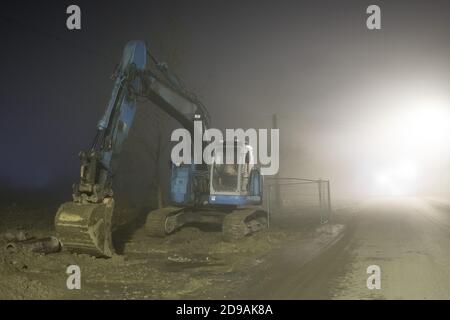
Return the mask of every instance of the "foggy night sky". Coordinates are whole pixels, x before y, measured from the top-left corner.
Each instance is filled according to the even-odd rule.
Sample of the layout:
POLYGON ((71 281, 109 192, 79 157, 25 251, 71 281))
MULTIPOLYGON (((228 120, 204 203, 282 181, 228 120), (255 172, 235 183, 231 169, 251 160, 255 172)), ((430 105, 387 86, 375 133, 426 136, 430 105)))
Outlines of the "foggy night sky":
MULTIPOLYGON (((278 112, 282 147, 282 175, 289 171, 293 176, 331 178, 335 191, 358 192, 367 182, 365 172, 387 159, 360 140, 371 128, 371 120, 381 117, 392 108, 394 98, 436 95, 448 105, 450 84, 450 1, 233 1, 78 1, 20 1, 2 3, 0 15, 1 53, 2 64, 0 94, 0 182, 11 188, 45 189, 59 183, 67 184, 69 196, 71 183, 76 180, 79 168, 78 152, 89 146, 97 123, 110 97, 113 81, 109 78, 120 59, 123 48, 128 40, 141 39, 158 48, 161 42, 180 48, 183 53, 178 73, 188 87, 198 94, 211 113, 213 128, 270 128, 272 113, 278 112), (66 7, 71 4, 80 5, 82 12, 82 31, 68 31, 65 26, 66 7), (365 10, 369 4, 379 4, 382 11, 382 31, 367 31, 365 10), (181 32, 176 36, 169 33, 175 23, 181 32)), ((449 166, 448 149, 442 152, 446 160, 435 165, 445 172, 429 172, 441 191, 449 193, 449 166)), ((164 57, 155 52, 156 56, 163 61, 164 57)))

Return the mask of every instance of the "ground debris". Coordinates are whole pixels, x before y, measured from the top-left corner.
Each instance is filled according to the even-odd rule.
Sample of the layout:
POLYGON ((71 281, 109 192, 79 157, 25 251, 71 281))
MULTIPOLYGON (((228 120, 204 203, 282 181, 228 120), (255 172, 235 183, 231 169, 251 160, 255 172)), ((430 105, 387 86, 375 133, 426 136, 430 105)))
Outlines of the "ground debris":
POLYGON ((19 251, 27 251, 36 253, 40 253, 47 254, 60 252, 61 248, 61 244, 57 238, 53 237, 47 237, 45 238, 34 239, 22 240, 24 241, 9 242, 5 247, 8 252, 12 253, 16 253, 19 251))
POLYGON ((27 231, 19 229, 13 230, 15 229, 11 230, 8 230, 0 235, 0 238, 6 241, 10 242, 23 241, 28 240, 33 238, 27 231))

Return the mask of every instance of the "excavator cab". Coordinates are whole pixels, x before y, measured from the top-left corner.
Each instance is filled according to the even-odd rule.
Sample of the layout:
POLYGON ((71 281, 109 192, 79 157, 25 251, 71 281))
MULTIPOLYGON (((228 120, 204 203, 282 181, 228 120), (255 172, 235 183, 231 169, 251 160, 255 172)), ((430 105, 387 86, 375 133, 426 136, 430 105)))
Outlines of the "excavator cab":
POLYGON ((253 150, 250 145, 237 141, 232 142, 225 142, 222 148, 214 149, 216 150, 210 170, 210 185, 209 204, 213 207, 220 207, 225 214, 222 221, 222 236, 225 241, 230 241, 239 239, 256 232, 267 228, 269 223, 268 213, 261 207, 262 201, 262 185, 263 181, 259 166, 254 160, 253 150), (226 163, 226 153, 233 149, 233 154, 234 160, 233 164, 226 163), (227 148, 227 146, 233 146, 233 148, 227 148))
POLYGON ((210 172, 210 189, 209 204, 230 205, 242 206, 249 205, 260 205, 262 202, 262 177, 260 173, 259 167, 254 160, 253 150, 250 145, 237 142, 232 143, 224 143, 223 151, 214 153, 214 160, 210 172), (234 150, 234 164, 226 164, 226 152, 231 144, 233 144, 234 150))

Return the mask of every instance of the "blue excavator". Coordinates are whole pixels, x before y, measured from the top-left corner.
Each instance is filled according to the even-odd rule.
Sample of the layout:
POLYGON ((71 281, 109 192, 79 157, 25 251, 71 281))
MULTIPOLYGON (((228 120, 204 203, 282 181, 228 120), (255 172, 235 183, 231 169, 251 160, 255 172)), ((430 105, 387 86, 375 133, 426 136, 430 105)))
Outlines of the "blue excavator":
MULTIPOLYGON (((146 98, 172 117, 193 135, 195 129, 194 121, 202 121, 202 128, 208 128, 210 124, 210 117, 206 108, 195 95, 187 90, 176 75, 170 71, 166 63, 159 62, 150 51, 144 41, 131 41, 124 48, 122 59, 114 74, 115 82, 111 97, 104 114, 98 123, 96 135, 89 150, 80 152, 81 169, 80 174, 80 182, 73 185, 72 201, 62 204, 55 217, 55 227, 57 235, 64 248, 72 252, 87 254, 98 257, 112 257, 115 253, 112 241, 112 219, 114 208, 113 180, 119 163, 119 158, 123 144, 133 123, 138 99, 146 98)), ((145 227, 149 236, 163 237, 171 234, 188 223, 217 223, 222 225, 223 239, 229 241, 241 238, 268 227, 268 214, 262 207, 263 178, 258 165, 247 159, 253 157, 251 147, 243 141, 220 141, 222 145, 233 144, 235 152, 235 164, 225 164, 223 160, 225 155, 218 152, 214 154, 212 164, 172 164, 170 195, 170 205, 150 212, 147 216, 145 227)))

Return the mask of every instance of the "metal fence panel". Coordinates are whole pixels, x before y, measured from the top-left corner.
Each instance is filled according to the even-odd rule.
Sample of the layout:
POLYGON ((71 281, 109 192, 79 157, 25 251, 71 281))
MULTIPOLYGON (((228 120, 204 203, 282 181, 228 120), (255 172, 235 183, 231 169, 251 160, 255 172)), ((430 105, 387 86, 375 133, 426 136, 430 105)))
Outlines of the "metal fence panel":
POLYGON ((320 218, 321 223, 326 223, 330 218, 331 213, 330 184, 329 180, 321 180, 323 179, 314 180, 294 178, 272 178, 268 180, 266 189, 265 206, 270 215, 279 215, 312 213, 317 214, 320 218))

